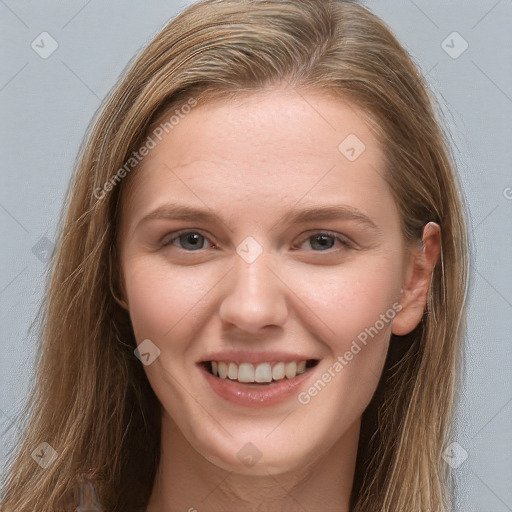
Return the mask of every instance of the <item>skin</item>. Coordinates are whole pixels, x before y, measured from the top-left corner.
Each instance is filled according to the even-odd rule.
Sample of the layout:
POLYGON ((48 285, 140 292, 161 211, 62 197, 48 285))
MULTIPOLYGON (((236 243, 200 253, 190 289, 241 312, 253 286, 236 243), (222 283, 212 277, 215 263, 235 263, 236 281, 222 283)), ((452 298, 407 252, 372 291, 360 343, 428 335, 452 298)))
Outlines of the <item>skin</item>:
POLYGON ((318 510, 347 511, 353 480, 361 416, 374 393, 383 368, 391 333, 402 335, 414 329, 422 318, 431 274, 440 254, 439 227, 431 222, 424 229, 423 246, 407 247, 401 235, 399 212, 383 175, 383 154, 362 113, 353 106, 319 91, 297 91, 276 88, 197 106, 149 153, 123 190, 120 239, 124 307, 129 311, 137 343, 149 338, 160 350, 160 355, 144 370, 163 407, 161 461, 148 508, 148 512, 248 510, 272 511, 318 510), (195 364, 207 353, 227 349, 298 351, 319 360, 302 390, 308 390, 350 347, 359 334, 377 322, 394 305, 400 309, 307 404, 300 404, 296 397, 272 406, 253 408, 228 402, 212 392, 195 364), (357 209, 376 226, 370 227, 356 220, 343 218, 283 224, 278 219, 292 208, 330 204, 343 205, 357 209), (212 221, 186 221, 170 218, 141 221, 146 215, 168 201, 205 208, 217 215, 212 221), (355 161, 349 161, 337 147, 350 134, 355 134, 367 147, 355 161), (249 264, 235 250, 250 235, 264 250, 259 257, 249 264), (262 458, 249 468, 236 455, 249 442, 258 448, 262 458), (175 232, 186 229, 202 235, 195 246, 175 232), (315 235, 324 229, 334 235, 323 248, 315 235))

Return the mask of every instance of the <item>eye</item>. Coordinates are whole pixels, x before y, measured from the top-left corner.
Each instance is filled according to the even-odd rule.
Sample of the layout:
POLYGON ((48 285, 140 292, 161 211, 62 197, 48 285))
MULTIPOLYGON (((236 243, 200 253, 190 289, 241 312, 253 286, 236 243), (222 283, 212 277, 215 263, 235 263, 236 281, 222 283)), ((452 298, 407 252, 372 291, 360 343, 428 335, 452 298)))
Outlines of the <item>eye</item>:
POLYGON ((199 250, 204 249, 204 242, 209 239, 200 233, 196 231, 187 231, 185 232, 177 233, 171 238, 163 242, 162 246, 166 247, 171 245, 176 246, 188 252, 196 252, 199 250))
POLYGON ((325 252, 334 247, 337 241, 341 244, 342 248, 351 248, 351 245, 347 239, 334 233, 326 232, 322 231, 309 236, 302 241, 301 249, 305 242, 311 241, 310 246, 316 252, 325 252))
MULTIPOLYGON (((205 242, 209 243, 209 239, 197 231, 184 231, 169 235, 172 236, 161 243, 163 247, 175 246, 187 252, 198 252, 203 249, 207 249, 205 242)), ((329 252, 338 243, 342 247, 339 249, 347 249, 352 247, 350 243, 346 238, 335 233, 325 231, 321 231, 304 238, 298 249, 302 249, 305 243, 309 242, 310 247, 315 252, 329 252)), ((210 243, 210 249, 216 247, 210 243)))

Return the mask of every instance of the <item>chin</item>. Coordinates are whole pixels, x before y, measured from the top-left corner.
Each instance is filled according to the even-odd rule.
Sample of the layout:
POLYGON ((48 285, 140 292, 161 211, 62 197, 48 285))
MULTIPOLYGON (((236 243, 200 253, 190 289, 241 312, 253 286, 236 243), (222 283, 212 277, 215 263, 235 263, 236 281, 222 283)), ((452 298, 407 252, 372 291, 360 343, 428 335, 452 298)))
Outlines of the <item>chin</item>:
POLYGON ((253 431, 249 435, 237 437, 229 437, 224 431, 221 443, 214 439, 206 443, 202 441, 199 446, 194 447, 199 454, 211 463, 225 471, 243 475, 261 476, 276 475, 303 471, 308 466, 314 462, 323 450, 317 446, 306 447, 304 442, 291 434, 285 433, 272 440, 267 436, 270 429, 258 436, 253 431))

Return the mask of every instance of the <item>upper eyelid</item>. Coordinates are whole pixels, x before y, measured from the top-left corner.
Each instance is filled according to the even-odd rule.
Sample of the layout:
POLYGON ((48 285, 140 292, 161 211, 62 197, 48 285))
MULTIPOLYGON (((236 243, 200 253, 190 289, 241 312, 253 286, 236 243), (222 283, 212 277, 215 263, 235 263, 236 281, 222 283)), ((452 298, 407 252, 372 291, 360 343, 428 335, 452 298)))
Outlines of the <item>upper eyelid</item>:
MULTIPOLYGON (((313 230, 308 234, 304 235, 300 240, 301 243, 317 235, 327 235, 331 237, 340 241, 343 245, 352 246, 353 242, 345 235, 328 230, 313 230)), ((322 252, 320 251, 314 251, 317 252, 322 252)))
MULTIPOLYGON (((163 237, 162 242, 161 240, 161 245, 165 247, 172 244, 170 243, 177 239, 181 236, 190 233, 196 233, 202 236, 208 240, 212 246, 216 245, 211 241, 211 237, 203 232, 202 230, 196 229, 187 229, 171 233, 163 237)), ((187 252, 192 252, 191 250, 187 252)))

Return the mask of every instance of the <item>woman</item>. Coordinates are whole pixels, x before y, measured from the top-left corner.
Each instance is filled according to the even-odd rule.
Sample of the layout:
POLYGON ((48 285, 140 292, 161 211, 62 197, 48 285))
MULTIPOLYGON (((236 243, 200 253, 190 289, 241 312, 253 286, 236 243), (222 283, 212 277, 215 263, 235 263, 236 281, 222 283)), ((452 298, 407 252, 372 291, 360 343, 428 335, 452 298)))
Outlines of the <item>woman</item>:
POLYGON ((454 166, 424 81, 405 51, 377 16, 352 1, 269 1, 207 0, 189 7, 158 34, 122 77, 96 119, 82 149, 67 205, 46 297, 38 375, 30 405, 28 429, 4 484, 3 511, 62 511, 77 508, 79 483, 84 480, 80 508, 93 507, 93 483, 102 507, 109 511, 219 510, 450 511, 454 492, 442 453, 451 440, 453 407, 458 385, 467 279, 466 228, 454 166))

